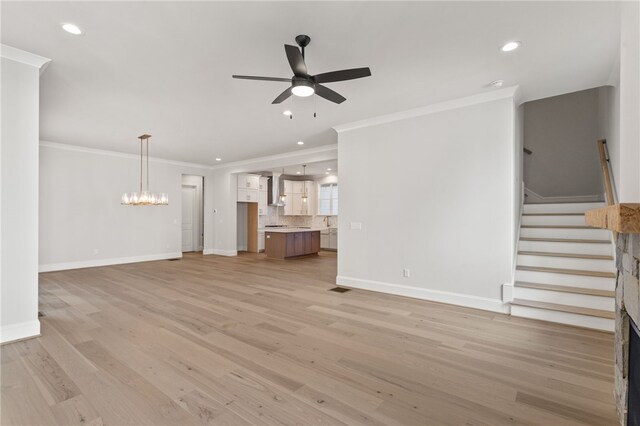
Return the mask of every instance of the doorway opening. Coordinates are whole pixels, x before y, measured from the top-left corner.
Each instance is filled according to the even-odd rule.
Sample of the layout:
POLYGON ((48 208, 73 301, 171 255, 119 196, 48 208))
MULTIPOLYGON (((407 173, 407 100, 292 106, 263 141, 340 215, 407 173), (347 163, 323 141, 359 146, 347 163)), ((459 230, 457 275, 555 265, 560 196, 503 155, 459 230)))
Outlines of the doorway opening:
POLYGON ((204 176, 182 175, 181 207, 182 215, 182 252, 195 252, 203 250, 204 242, 204 204, 203 200, 204 188, 204 176))

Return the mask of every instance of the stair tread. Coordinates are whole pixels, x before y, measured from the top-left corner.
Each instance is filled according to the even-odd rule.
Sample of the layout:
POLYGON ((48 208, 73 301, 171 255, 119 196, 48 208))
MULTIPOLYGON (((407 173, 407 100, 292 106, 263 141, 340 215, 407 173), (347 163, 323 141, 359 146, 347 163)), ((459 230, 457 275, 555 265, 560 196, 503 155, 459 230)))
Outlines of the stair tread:
POLYGON ((592 289, 588 288, 580 287, 549 284, 525 282, 515 282, 513 287, 535 289, 561 292, 596 296, 607 297, 615 297, 615 291, 611 290, 592 289))
POLYGON ((535 301, 523 299, 514 299, 511 303, 514 305, 537 308, 583 315, 591 316, 610 319, 615 319, 615 313, 612 311, 581 307, 560 304, 545 302, 535 301))
POLYGON ((526 216, 584 216, 584 213, 524 213, 521 215, 526 216))
POLYGON ((551 203, 545 203, 543 202, 539 203, 527 202, 529 203, 524 203, 524 206, 531 205, 546 205, 550 206, 565 205, 569 205, 590 204, 595 204, 604 206, 604 203, 600 201, 563 201, 565 202, 551 203))
POLYGON ((557 242, 580 243, 594 243, 611 244, 611 241, 607 240, 589 239, 574 239, 552 238, 548 238, 526 237, 520 237, 520 241, 529 241, 552 242, 557 242))
POLYGON ((581 270, 560 268, 544 267, 534 266, 529 266, 517 265, 516 270, 539 272, 559 273, 562 274, 577 275, 597 277, 608 278, 615 278, 616 274, 612 272, 596 271, 581 270))
POLYGON ((613 256, 607 255, 580 254, 574 253, 547 252, 531 251, 518 251, 519 256, 520 255, 541 256, 554 257, 577 258, 581 259, 604 260, 614 260, 613 256))
POLYGON ((521 225, 521 228, 542 228, 563 229, 601 229, 599 228, 595 228, 590 226, 580 225, 550 225, 544 224, 542 225, 521 225))

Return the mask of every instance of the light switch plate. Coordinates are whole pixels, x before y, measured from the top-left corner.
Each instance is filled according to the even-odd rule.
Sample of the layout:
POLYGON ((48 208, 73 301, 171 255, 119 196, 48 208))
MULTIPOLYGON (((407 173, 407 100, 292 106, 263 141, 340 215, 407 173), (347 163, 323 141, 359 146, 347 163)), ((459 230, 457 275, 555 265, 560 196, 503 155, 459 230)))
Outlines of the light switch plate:
POLYGON ((358 222, 351 222, 350 224, 350 228, 356 230, 361 230, 362 228, 362 223, 358 222))

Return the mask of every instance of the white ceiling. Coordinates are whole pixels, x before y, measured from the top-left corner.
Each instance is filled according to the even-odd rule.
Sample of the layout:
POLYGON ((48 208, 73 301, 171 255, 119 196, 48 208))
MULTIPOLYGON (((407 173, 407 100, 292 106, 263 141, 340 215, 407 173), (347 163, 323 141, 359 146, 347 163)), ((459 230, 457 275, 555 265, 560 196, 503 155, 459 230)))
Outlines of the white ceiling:
POLYGON ((41 104, 41 139, 135 154, 138 134, 152 133, 151 156, 216 165, 216 156, 226 162, 336 143, 331 126, 490 90, 482 86, 495 79, 505 79, 505 86, 520 84, 525 101, 606 84, 619 44, 619 4, 610 2, 134 2, 2 2, 1 34, 2 43, 54 59, 42 77, 41 104), (318 118, 313 119, 313 98, 295 98, 277 107, 270 102, 286 87, 286 83, 233 80, 231 74, 291 77, 283 46, 304 32, 313 38, 306 52, 308 69, 312 74, 346 68, 370 66, 373 77, 327 85, 348 98, 341 106, 317 99, 318 118), (522 48, 507 55, 498 50, 504 42, 515 39, 523 41, 522 48), (71 36, 60 29, 63 22, 73 22, 85 31, 82 36, 71 36), (286 107, 295 113, 293 121, 281 114, 286 107), (296 145, 297 140, 305 140, 305 146, 296 145))

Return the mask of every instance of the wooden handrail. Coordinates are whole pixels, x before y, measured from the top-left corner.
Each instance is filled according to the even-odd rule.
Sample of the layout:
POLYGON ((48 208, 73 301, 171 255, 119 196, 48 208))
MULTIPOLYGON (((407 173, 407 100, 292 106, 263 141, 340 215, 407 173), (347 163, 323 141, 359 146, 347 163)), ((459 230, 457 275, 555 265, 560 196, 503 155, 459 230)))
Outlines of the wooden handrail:
POLYGON ((600 159, 600 164, 603 177, 603 181, 605 188, 606 201, 608 206, 615 204, 615 202, 611 178, 609 170, 609 161, 607 156, 606 147, 606 139, 597 140, 600 159))

